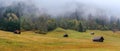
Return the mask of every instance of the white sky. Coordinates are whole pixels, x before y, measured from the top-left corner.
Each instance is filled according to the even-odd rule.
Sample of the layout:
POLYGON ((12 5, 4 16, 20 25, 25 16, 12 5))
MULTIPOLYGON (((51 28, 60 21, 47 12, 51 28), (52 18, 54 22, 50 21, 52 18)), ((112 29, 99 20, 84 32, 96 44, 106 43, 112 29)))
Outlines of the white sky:
MULTIPOLYGON (((63 7, 66 7, 65 5, 68 4, 68 6, 72 7, 73 7, 75 6, 71 4, 78 2, 76 3, 82 3, 86 5, 91 5, 96 7, 101 8, 105 10, 113 13, 117 15, 119 15, 120 11, 120 0, 35 0, 32 2, 34 2, 40 7, 46 8, 52 12, 54 12, 56 10, 57 11, 58 9, 58 11, 62 10, 63 7), (70 6, 70 5, 71 5, 72 6, 70 6)), ((64 8, 64 9, 65 9, 66 8, 64 8)))
POLYGON ((44 9, 49 10, 47 11, 52 13, 61 12, 67 10, 71 10, 75 8, 76 6, 75 7, 74 3, 82 3, 89 6, 89 5, 94 6, 98 8, 101 8, 107 11, 109 11, 117 15, 119 15, 120 11, 120 0, 0 0, 0 4, 2 2, 6 2, 4 3, 9 4, 13 1, 25 1, 29 3, 33 3, 37 5, 37 6, 41 8, 46 8, 44 9))

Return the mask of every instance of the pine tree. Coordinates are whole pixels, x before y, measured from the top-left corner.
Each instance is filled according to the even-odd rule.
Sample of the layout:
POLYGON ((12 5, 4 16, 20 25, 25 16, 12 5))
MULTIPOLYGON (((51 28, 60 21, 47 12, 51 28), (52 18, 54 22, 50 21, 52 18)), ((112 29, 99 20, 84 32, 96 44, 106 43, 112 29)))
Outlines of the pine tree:
POLYGON ((83 26, 82 26, 81 22, 79 22, 78 29, 79 32, 83 32, 84 30, 83 26))

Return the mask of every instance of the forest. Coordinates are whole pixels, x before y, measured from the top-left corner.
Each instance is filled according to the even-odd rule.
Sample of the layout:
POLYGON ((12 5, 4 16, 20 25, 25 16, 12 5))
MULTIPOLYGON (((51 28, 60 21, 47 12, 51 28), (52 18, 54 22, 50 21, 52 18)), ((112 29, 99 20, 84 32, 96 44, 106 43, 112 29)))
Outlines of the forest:
POLYGON ((39 33, 46 34, 46 33, 55 29, 58 27, 65 29, 69 29, 78 31, 79 32, 86 32, 86 30, 103 30, 101 31, 109 30, 113 30, 115 29, 120 30, 120 20, 114 16, 108 15, 104 12, 100 11, 102 10, 96 9, 97 13, 95 14, 90 13, 86 14, 87 12, 86 10, 82 10, 82 6, 80 5, 78 5, 78 9, 77 7, 73 12, 67 12, 63 14, 55 16, 51 15, 46 12, 42 10, 39 10, 36 6, 27 4, 23 2, 17 2, 19 3, 15 3, 8 6, 1 6, 0 9, 0 28, 1 30, 10 31, 12 32, 16 30, 27 31, 33 31, 37 33, 39 33))

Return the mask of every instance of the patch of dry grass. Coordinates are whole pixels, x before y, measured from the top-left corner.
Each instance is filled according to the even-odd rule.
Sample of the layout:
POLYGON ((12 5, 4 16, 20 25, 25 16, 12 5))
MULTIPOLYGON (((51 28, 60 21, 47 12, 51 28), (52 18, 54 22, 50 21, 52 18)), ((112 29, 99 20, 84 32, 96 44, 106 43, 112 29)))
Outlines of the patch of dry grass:
POLYGON ((0 31, 0 51, 119 51, 120 49, 120 40, 119 42, 120 36, 119 34, 120 32, 113 33, 112 31, 107 31, 91 30, 86 31, 88 32, 83 32, 83 33, 71 30, 66 30, 59 28, 56 29, 56 30, 49 32, 47 32, 49 33, 45 35, 41 34, 37 34, 31 31, 23 32, 21 33, 23 34, 18 35, 14 34, 11 32, 0 31), (95 36, 103 36, 105 38, 105 42, 101 43, 97 42, 92 42, 92 40, 91 39, 95 36), (63 38, 63 34, 65 33, 69 34, 69 37, 67 38, 63 38), (95 35, 90 35, 90 32, 95 32, 95 35))

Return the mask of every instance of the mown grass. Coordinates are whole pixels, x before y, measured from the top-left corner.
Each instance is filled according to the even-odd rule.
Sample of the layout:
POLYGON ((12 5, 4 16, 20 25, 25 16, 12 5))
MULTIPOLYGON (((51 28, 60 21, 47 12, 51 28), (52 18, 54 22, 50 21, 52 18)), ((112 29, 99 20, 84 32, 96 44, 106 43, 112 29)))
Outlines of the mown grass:
POLYGON ((119 31, 115 33, 114 33, 111 31, 107 31, 93 30, 89 30, 86 32, 79 32, 72 30, 66 30, 59 28, 56 29, 56 30, 49 32, 45 35, 41 34, 37 34, 31 31, 22 32, 22 34, 18 35, 14 34, 11 32, 0 31, 0 51, 120 51, 120 33, 119 31), (92 38, 95 36, 102 36, 106 39, 105 40, 103 43, 97 42, 92 42, 92 38), (69 37, 68 38, 64 38, 63 36, 65 33, 69 34, 69 37), (95 32, 95 35, 90 35, 90 32, 95 32))

